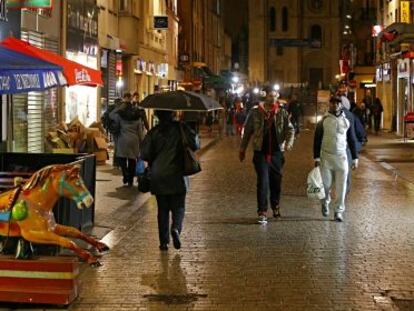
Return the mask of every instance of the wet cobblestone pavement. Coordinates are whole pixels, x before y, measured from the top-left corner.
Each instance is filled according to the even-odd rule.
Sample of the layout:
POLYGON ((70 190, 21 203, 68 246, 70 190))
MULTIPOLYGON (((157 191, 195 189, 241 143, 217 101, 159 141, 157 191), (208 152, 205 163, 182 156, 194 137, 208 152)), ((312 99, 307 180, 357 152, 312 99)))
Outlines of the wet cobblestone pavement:
MULTIPOLYGON (((168 252, 162 254, 158 248, 155 199, 151 198, 140 208, 128 206, 137 202, 125 202, 125 224, 108 235, 105 241, 114 246, 111 252, 102 257, 103 266, 96 269, 86 268, 81 276, 82 284, 79 297, 68 310, 414 310, 414 187, 402 180, 394 181, 393 176, 377 164, 363 158, 358 171, 354 172, 352 190, 348 200, 345 222, 339 223, 323 218, 318 204, 307 199, 305 193, 306 175, 313 165, 311 149, 312 132, 304 132, 296 143, 295 149, 287 155, 280 220, 272 220, 266 225, 256 225, 255 175, 251 161, 252 153, 248 154, 245 163, 240 163, 237 158, 238 137, 225 138, 202 156, 203 172, 193 177, 187 203, 187 211, 182 237, 183 249, 177 252, 171 245, 168 252)), ((112 220, 106 219, 108 227, 112 220)))

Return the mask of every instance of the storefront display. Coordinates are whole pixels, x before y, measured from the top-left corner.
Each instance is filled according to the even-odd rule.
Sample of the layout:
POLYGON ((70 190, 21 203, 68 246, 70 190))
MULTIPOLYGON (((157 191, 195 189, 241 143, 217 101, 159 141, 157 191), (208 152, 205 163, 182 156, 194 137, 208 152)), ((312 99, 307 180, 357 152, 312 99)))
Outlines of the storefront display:
MULTIPOLYGON (((99 55, 98 40, 98 10, 93 0, 67 0, 68 13, 67 46, 66 57, 69 59, 93 69, 98 69, 98 59, 99 55)), ((92 123, 97 120, 98 102, 98 92, 97 88, 86 86, 72 86, 66 89, 65 104, 65 118, 68 123, 76 117, 85 125, 88 126, 92 123)), ((84 72, 79 72, 79 79, 87 78, 84 72)))

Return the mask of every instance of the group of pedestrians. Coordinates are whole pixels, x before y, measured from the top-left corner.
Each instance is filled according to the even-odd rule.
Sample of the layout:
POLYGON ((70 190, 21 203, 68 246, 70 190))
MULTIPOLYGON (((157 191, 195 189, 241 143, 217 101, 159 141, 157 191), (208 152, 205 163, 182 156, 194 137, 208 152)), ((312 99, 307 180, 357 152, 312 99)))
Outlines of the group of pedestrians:
POLYGON ((232 136, 236 135, 241 136, 243 127, 245 122, 247 113, 246 108, 240 97, 236 97, 233 102, 230 98, 226 106, 225 116, 226 126, 226 134, 227 136, 231 135, 232 136))
MULTIPOLYGON (((135 164, 138 157, 147 162, 151 170, 151 179, 150 192, 156 196, 158 208, 158 222, 160 250, 167 251, 171 236, 175 249, 181 248, 180 236, 185 212, 185 200, 188 189, 188 179, 183 173, 184 146, 183 139, 188 142, 188 147, 194 151, 200 147, 196 133, 183 122, 177 121, 172 111, 155 111, 155 116, 159 118, 159 123, 149 131, 145 112, 134 103, 131 94, 125 94, 123 102, 110 112, 109 116, 114 123, 113 127, 118 129, 115 136, 115 154, 122 169, 124 184, 132 185, 135 174, 135 164), (170 214, 173 220, 170 226, 170 214)), ((250 109, 238 126, 236 114, 244 109, 240 100, 236 98, 233 105, 226 110, 226 118, 232 117, 231 128, 237 131, 241 138, 239 157, 240 161, 245 161, 246 151, 251 139, 254 153, 253 162, 257 177, 257 207, 258 223, 263 224, 268 222, 267 213, 270 206, 274 218, 282 217, 280 204, 282 179, 285 160, 284 154, 293 148, 295 137, 299 132, 299 118, 301 113, 297 99, 293 96, 287 108, 282 106, 278 101, 279 93, 268 86, 265 90, 265 99, 250 109)), ((351 112, 351 105, 346 95, 346 88, 339 86, 338 90, 331 98, 328 112, 317 125, 315 132, 313 153, 315 165, 320 168, 326 195, 321 201, 322 215, 328 217, 331 207, 334 209, 334 219, 340 223, 344 218, 346 192, 350 191, 351 170, 357 168, 359 147, 356 133, 358 114, 356 108, 351 112), (330 193, 334 181, 336 185, 336 201, 332 202, 330 193)), ((228 134, 233 135, 232 130, 228 134)))

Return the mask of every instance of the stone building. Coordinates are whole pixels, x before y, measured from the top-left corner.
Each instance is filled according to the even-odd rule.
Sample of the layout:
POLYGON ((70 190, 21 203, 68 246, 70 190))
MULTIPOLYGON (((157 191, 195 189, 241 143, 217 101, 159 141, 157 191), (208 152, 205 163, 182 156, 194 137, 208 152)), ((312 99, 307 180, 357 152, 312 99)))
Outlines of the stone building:
POLYGON ((327 86, 334 81, 339 69, 339 62, 341 33, 340 0, 323 1, 319 0, 296 1, 282 0, 249 0, 249 79, 254 83, 278 83, 283 87, 291 86, 308 85, 314 89, 327 86))

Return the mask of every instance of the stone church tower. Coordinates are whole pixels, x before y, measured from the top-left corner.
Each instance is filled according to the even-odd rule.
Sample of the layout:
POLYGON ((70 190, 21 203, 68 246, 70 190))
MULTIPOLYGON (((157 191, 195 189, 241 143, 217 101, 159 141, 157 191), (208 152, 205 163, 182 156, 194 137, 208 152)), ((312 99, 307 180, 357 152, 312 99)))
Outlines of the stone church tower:
POLYGON ((278 83, 282 86, 288 87, 306 83, 313 89, 327 85, 335 81, 335 76, 339 71, 340 46, 341 38, 341 0, 249 0, 249 77, 252 82, 263 83, 278 83))

